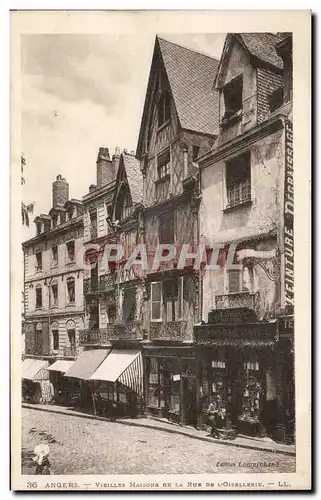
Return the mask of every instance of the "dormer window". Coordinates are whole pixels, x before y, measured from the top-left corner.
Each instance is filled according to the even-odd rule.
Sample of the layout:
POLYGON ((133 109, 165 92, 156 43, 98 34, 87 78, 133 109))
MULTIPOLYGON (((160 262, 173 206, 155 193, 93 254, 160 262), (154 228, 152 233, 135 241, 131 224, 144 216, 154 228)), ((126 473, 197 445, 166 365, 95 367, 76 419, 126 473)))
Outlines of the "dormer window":
POLYGON ((243 76, 241 75, 232 80, 224 86, 223 91, 224 98, 225 112, 222 120, 227 120, 232 117, 238 114, 242 109, 242 104, 243 82, 243 76))
POLYGON ((42 222, 38 222, 36 225, 36 228, 37 236, 41 234, 42 232, 42 222))
POLYGON ((72 219, 74 215, 74 207, 70 207, 67 212, 68 220, 72 219))
POLYGON ((165 91, 160 95, 158 105, 158 126, 160 127, 170 119, 170 99, 169 92, 165 91))
POLYGON ((52 228, 56 228, 58 224, 58 217, 59 216, 55 215, 53 216, 52 217, 52 228))

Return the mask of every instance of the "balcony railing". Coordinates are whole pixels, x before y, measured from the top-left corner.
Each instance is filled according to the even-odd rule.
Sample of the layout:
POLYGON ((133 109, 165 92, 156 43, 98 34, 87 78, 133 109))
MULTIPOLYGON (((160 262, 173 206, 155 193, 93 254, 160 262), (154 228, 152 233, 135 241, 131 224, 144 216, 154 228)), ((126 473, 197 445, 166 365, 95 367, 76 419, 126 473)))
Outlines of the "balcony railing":
POLYGON ((144 336, 141 322, 137 321, 131 321, 133 322, 120 323, 114 324, 114 329, 110 336, 110 340, 143 340, 144 336))
POLYGON ((186 321, 175 321, 171 322, 164 323, 152 322, 150 325, 150 341, 160 340, 177 341, 181 341, 188 340, 188 336, 186 327, 187 325, 186 321))
POLYGON ((223 295, 217 295, 215 299, 216 309, 225 309, 244 308, 256 310, 258 306, 259 296, 259 292, 255 293, 243 292, 235 293, 223 295))
POLYGON ((112 333, 114 325, 109 325, 104 329, 92 329, 80 330, 79 335, 79 342, 80 346, 89 345, 100 345, 100 346, 108 344, 110 336, 112 333))
POLYGON ((84 290, 84 294, 93 294, 98 293, 109 292, 113 290, 114 288, 115 282, 114 278, 111 274, 108 274, 101 276, 99 278, 91 279, 93 278, 85 279, 83 283, 84 290))

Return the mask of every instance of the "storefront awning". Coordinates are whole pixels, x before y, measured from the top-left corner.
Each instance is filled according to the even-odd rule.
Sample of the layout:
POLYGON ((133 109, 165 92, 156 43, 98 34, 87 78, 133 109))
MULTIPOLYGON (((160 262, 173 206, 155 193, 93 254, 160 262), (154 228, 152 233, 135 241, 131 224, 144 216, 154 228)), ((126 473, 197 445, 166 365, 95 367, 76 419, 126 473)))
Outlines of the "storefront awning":
POLYGON ((113 350, 90 378, 92 380, 96 380, 114 382, 118 381, 138 394, 143 394, 143 367, 141 351, 121 350, 113 350))
POLYGON ((44 377, 41 377, 39 373, 40 371, 48 366, 48 362, 44 360, 36 359, 25 359, 22 364, 22 378, 28 380, 39 380, 43 378, 44 377))
POLYGON ((67 377, 77 378, 81 379, 86 380, 90 379, 93 374, 108 355, 111 349, 91 349, 93 350, 84 351, 80 354, 76 361, 74 362, 72 367, 66 372, 64 376, 67 377))
POLYGON ((54 371, 64 373, 68 371, 73 365, 75 362, 76 361, 64 360, 58 360, 51 365, 48 368, 49 371, 54 371))

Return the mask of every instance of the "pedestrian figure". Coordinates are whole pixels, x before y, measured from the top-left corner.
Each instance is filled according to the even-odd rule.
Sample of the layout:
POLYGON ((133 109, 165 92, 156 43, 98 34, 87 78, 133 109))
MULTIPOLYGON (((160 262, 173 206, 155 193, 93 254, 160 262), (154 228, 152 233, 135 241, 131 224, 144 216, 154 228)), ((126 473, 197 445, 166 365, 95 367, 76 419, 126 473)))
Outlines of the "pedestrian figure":
POLYGON ((209 406, 206 413, 207 413, 207 417, 208 423, 211 427, 211 435, 217 438, 221 437, 219 433, 218 426, 219 412, 216 404, 212 402, 210 402, 209 406))
POLYGON ((33 457, 33 460, 36 464, 36 475, 49 475, 51 474, 50 470, 49 453, 49 446, 46 444, 39 444, 41 445, 37 445, 34 449, 35 457, 33 457))

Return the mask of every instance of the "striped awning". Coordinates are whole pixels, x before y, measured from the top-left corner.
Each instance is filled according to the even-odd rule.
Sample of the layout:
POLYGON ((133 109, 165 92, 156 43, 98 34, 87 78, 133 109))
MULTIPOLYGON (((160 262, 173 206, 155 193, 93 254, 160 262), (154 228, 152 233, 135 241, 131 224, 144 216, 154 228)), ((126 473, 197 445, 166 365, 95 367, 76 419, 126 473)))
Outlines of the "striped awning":
POLYGON ((96 380, 113 382, 117 381, 131 389, 139 395, 143 395, 143 364, 141 351, 133 350, 113 350, 90 378, 92 380, 96 380))
POLYGON ((49 372, 50 371, 55 371, 63 373, 67 372, 73 365, 75 362, 76 361, 64 360, 58 360, 48 367, 49 372))
POLYGON ((77 378, 85 380, 89 380, 90 378, 108 355, 111 349, 90 349, 92 350, 83 351, 76 360, 71 367, 65 374, 64 376, 67 377, 77 378))
POLYGON ((40 380, 48 378, 46 376, 42 376, 42 370, 43 370, 48 367, 48 362, 44 360, 38 359, 25 359, 22 364, 22 378, 26 380, 40 380))

